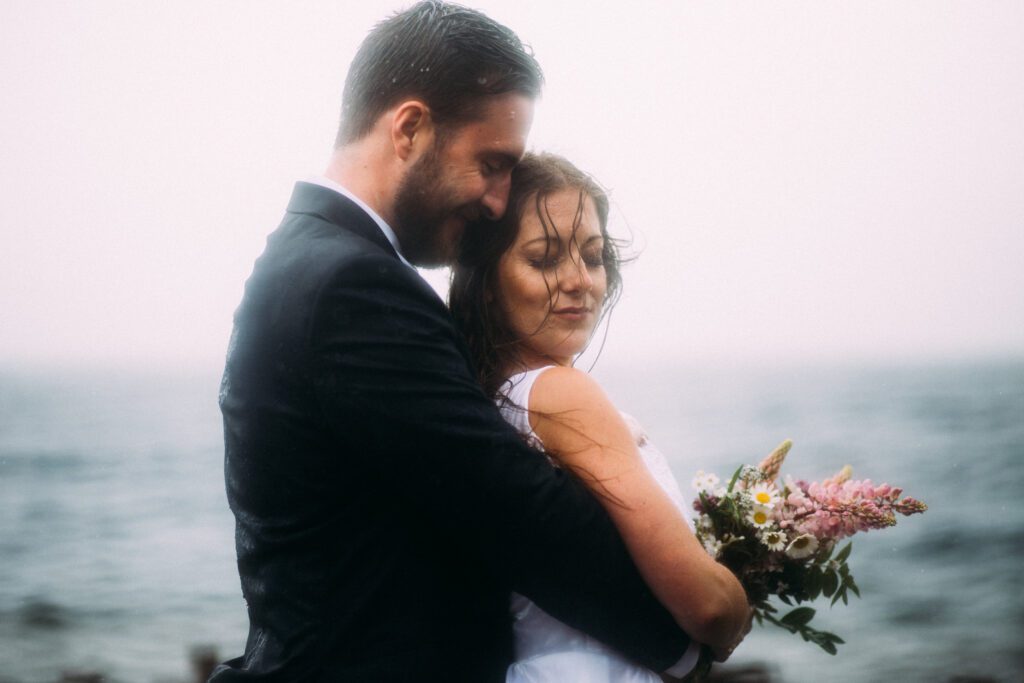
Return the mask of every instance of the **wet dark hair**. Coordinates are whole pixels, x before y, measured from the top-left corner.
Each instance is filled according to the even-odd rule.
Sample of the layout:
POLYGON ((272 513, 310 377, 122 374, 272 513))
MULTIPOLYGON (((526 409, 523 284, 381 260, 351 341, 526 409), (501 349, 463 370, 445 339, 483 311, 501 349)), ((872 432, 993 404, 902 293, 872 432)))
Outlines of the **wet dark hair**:
POLYGON ((579 206, 571 231, 575 233, 583 214, 585 198, 593 199, 604 243, 602 257, 607 283, 602 317, 608 314, 621 295, 620 255, 619 242, 608 235, 609 200, 606 192, 594 179, 560 156, 548 153, 536 154, 528 153, 513 170, 507 210, 500 221, 468 227, 461 242, 458 258, 453 268, 449 296, 449 306, 456 325, 467 341, 480 383, 488 395, 496 397, 511 368, 519 365, 519 349, 524 340, 516 337, 499 303, 498 265, 502 257, 514 244, 523 218, 527 211, 536 211, 547 235, 562 226, 553 226, 546 211, 546 200, 550 195, 566 190, 579 190, 579 206))
POLYGON ((472 120, 478 116, 485 97, 517 91, 533 99, 539 95, 544 80, 540 66, 514 32, 477 11, 453 4, 431 0, 422 2, 379 23, 364 40, 351 64, 344 87, 341 122, 336 141, 337 147, 358 140, 368 133, 382 114, 400 102, 410 98, 420 99, 429 107, 434 123, 442 128, 472 120))

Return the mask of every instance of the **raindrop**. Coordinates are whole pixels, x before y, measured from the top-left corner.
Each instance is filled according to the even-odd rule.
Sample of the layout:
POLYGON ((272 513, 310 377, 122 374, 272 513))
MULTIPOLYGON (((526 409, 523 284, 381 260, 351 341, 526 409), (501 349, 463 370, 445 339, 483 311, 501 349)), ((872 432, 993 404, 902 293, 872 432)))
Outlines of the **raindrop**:
POLYGON ((479 77, 477 80, 478 84, 482 85, 486 84, 488 79, 485 77, 479 77))

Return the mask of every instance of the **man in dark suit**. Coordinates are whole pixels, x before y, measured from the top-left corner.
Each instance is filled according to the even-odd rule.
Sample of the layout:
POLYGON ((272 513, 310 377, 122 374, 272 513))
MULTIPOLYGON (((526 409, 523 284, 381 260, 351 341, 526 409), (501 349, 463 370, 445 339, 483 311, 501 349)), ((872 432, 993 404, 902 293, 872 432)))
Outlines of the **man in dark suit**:
POLYGON ((284 219, 257 261, 236 316, 221 393, 228 500, 235 515, 238 565, 251 625, 244 655, 218 667, 210 681, 502 681, 512 653, 508 598, 515 589, 560 619, 598 637, 657 672, 677 664, 690 642, 643 584, 606 514, 579 483, 525 445, 477 386, 461 341, 440 298, 409 264, 436 265, 450 262, 463 229, 477 218, 495 218, 504 213, 512 168, 523 153, 542 79, 538 65, 513 33, 477 12, 441 3, 422 3, 378 25, 361 46, 346 80, 341 130, 326 176, 297 186, 284 219))

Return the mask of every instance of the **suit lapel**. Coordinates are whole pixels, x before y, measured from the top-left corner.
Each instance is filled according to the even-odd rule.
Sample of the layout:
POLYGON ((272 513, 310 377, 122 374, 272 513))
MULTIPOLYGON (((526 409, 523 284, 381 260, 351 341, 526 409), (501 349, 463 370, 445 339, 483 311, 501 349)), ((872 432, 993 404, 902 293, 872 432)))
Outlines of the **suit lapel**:
POLYGON ((311 183, 297 182, 287 209, 289 213, 313 215, 333 224, 344 230, 354 233, 376 244, 398 259, 398 255, 375 221, 361 208, 347 197, 333 190, 311 183))
MULTIPOLYGON (((387 239, 374 220, 360 207, 345 196, 333 190, 311 183, 297 182, 287 209, 289 213, 312 215, 337 226, 341 229, 358 235, 379 246, 398 260, 398 255, 393 246, 387 239)), ((453 338, 459 351, 471 368, 473 364, 470 352, 461 334, 455 333, 453 338)), ((430 285, 420 278, 423 290, 439 301, 451 321, 447 307, 430 285)))

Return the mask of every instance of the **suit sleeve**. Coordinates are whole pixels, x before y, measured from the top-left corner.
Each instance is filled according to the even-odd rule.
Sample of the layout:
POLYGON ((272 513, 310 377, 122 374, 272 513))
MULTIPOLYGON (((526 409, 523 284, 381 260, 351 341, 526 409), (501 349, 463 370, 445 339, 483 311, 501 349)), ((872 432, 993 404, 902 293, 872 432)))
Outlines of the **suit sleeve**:
POLYGON ((525 445, 477 385, 445 307, 416 273, 392 258, 372 256, 355 259, 337 272, 319 293, 309 335, 311 378, 326 422, 341 431, 346 443, 364 445, 354 449, 360 468, 385 473, 395 493, 446 533, 457 534, 478 549, 482 563, 557 618, 600 639, 653 670, 662 671, 678 660, 690 642, 642 581, 606 513, 581 484, 525 445))

